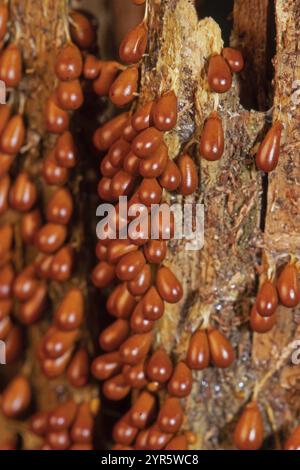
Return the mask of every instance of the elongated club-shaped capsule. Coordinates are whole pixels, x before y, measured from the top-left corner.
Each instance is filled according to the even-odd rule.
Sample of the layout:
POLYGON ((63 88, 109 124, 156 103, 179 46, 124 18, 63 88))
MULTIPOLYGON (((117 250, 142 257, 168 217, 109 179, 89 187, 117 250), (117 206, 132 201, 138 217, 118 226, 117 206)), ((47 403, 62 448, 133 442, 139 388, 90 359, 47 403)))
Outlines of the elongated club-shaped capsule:
POLYGON ((96 37, 95 27, 94 26, 88 17, 84 15, 81 11, 74 10, 69 13, 73 21, 70 24, 70 31, 72 39, 79 48, 84 49, 88 49, 94 44, 96 37))
POLYGON ((118 319, 110 325, 105 329, 102 332, 99 337, 99 343, 102 349, 106 352, 112 352, 118 350, 119 348, 127 338, 129 335, 130 330, 128 320, 118 319))
POLYGON ((94 135, 93 140, 95 147, 99 150, 106 150, 112 146, 112 145, 121 135, 125 126, 126 126, 128 119, 128 113, 122 113, 105 124, 101 127, 97 129, 94 135))
POLYGON ((0 79, 4 82, 6 86, 12 88, 16 88, 19 84, 21 80, 22 76, 22 61, 21 54, 20 50, 18 46, 14 44, 10 44, 4 51, 1 56, 0 63, 0 79))
POLYGON ((217 113, 213 111, 205 123, 201 137, 199 150, 200 156, 209 161, 215 161, 219 160, 222 156, 224 151, 224 132, 221 119, 217 113))
POLYGON ((211 358, 212 363, 217 367, 222 368, 226 368, 230 366, 234 359, 234 352, 232 347, 230 343, 225 336, 221 334, 218 330, 210 329, 208 332, 208 337, 210 350, 211 358))
POLYGON ((256 156, 256 164, 258 169, 264 172, 270 172, 274 170, 277 166, 279 160, 280 152, 280 145, 283 126, 279 121, 276 121, 268 132, 260 146, 256 156))
POLYGON ((297 306, 300 300, 300 286, 298 276, 298 271, 294 263, 290 263, 285 266, 280 275, 278 279, 277 286, 279 297, 281 302, 285 307, 292 308, 297 306))
POLYGON ((149 101, 142 106, 133 114, 131 122, 134 129, 138 132, 140 132, 148 128, 152 125, 153 121, 152 116, 152 110, 154 102, 153 101, 149 101))
POLYGON ((193 370, 201 370, 205 368, 209 365, 210 357, 210 352, 207 334, 205 330, 198 330, 191 337, 188 349, 186 362, 189 367, 193 370))
POLYGON ((250 324, 253 331, 259 333, 266 333, 272 330, 272 329, 276 323, 277 319, 277 316, 274 312, 274 314, 270 316, 263 316, 258 313, 256 307, 255 303, 251 309, 250 320, 250 324))
POLYGON ((4 391, 2 395, 1 406, 2 411, 5 416, 9 418, 16 418, 23 414, 28 408, 30 404, 32 395, 30 385, 28 379, 24 376, 19 375, 11 381, 7 387, 4 391))
POLYGON ((119 55, 121 60, 126 63, 130 64, 139 62, 142 58, 146 50, 147 44, 147 36, 148 32, 147 27, 144 21, 139 24, 132 30, 128 32, 121 43, 119 50, 119 55))
POLYGON ((139 72, 137 67, 130 67, 122 72, 116 79, 110 88, 109 97, 113 104, 119 107, 122 107, 131 102, 134 98, 134 94, 137 93, 139 72))
POLYGON ((156 403, 154 395, 148 392, 142 392, 137 399, 132 407, 130 411, 130 416, 132 424, 136 427, 141 430, 145 429, 150 423, 154 416, 155 408, 156 403))
POLYGON ((284 450, 300 450, 300 426, 299 426, 295 428, 290 436, 287 440, 284 445, 284 450))
POLYGON ((153 334, 150 332, 143 334, 137 334, 130 337, 124 342, 120 349, 120 354, 121 358, 125 364, 136 365, 142 361, 146 356, 149 351, 152 344, 153 338, 153 334))
POLYGON ((120 357, 119 352, 114 352, 112 353, 104 354, 100 356, 96 357, 92 363, 91 370, 92 374, 96 379, 101 380, 106 380, 120 373, 122 367, 122 363, 120 357))
POLYGON ((169 268, 165 267, 161 267, 157 272, 156 283, 157 289, 159 293, 164 300, 169 303, 176 303, 180 301, 183 295, 183 290, 181 284, 176 277, 169 268))
POLYGON ((178 432, 182 424, 183 420, 183 411, 180 404, 180 399, 173 397, 168 397, 163 404, 160 410, 157 422, 161 430, 162 431, 168 433, 174 433, 174 434, 178 432))
POLYGON ((232 84, 232 75, 229 66, 226 61, 221 55, 215 54, 210 58, 208 70, 208 80, 209 86, 211 90, 217 93, 223 93, 227 92, 230 88, 232 84))
POLYGON ((174 91, 169 91, 171 92, 166 93, 155 102, 154 102, 152 110, 152 116, 155 127, 159 130, 165 132, 169 131, 175 127, 177 123, 177 108, 178 104, 176 95, 175 95, 174 91))
POLYGON ((227 48, 223 48, 222 53, 222 55, 228 63, 233 73, 234 72, 240 72, 244 67, 244 59, 242 53, 237 49, 236 49, 228 47, 227 48))
POLYGON ((271 280, 266 280, 261 286, 258 293, 256 300, 256 308, 258 313, 262 316, 270 316, 274 314, 276 310, 278 303, 278 297, 276 288, 271 280))
POLYGON ((79 49, 73 44, 67 43, 59 52, 56 60, 55 69, 56 76, 63 81, 74 80, 79 78, 82 72, 83 66, 83 61, 81 53, 79 49))
POLYGON ((178 168, 180 172, 181 176, 181 181, 179 186, 178 191, 181 195, 186 196, 193 194, 196 190, 198 186, 199 182, 198 174, 196 165, 192 159, 188 154, 184 154, 179 157, 178 162, 178 168))
POLYGON ((173 373, 171 379, 168 384, 168 391, 171 395, 176 397, 181 398, 187 397, 190 393, 192 388, 193 379, 192 377, 192 373, 188 366, 183 362, 179 362, 176 366, 173 373))
POLYGON ((260 411, 256 402, 252 402, 247 404, 236 426, 234 434, 234 443, 236 447, 240 450, 257 450, 261 448, 263 441, 264 430, 263 423, 260 411))

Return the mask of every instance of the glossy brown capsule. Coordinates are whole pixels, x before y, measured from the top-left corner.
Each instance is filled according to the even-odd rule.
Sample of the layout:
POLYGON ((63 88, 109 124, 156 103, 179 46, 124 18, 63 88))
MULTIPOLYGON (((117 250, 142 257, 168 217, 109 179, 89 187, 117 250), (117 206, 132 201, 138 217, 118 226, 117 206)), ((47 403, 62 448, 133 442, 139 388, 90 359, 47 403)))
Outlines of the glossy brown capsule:
POLYGON ((27 173, 24 172, 19 174, 12 187, 10 191, 10 196, 9 194, 10 202, 11 206, 15 209, 21 212, 26 212, 30 210, 35 203, 37 198, 37 192, 36 187, 32 181, 27 173))
POLYGON ((247 404, 236 426, 234 434, 234 443, 236 447, 240 450, 257 450, 261 448, 263 441, 264 431, 262 418, 258 406, 256 402, 252 402, 247 404))
POLYGON ((106 307, 108 312, 113 316, 126 319, 130 316, 136 305, 136 301, 134 297, 129 293, 126 283, 121 283, 123 284, 118 285, 110 295, 107 301, 106 307))
POLYGON ((295 428, 290 436, 287 440, 284 445, 284 450, 300 450, 300 426, 299 426, 295 428))
POLYGON ((210 350, 211 360, 213 364, 217 367, 222 368, 226 368, 230 366, 234 360, 235 357, 233 349, 229 341, 217 330, 213 329, 208 331, 208 337, 210 350))
POLYGON ((150 429, 147 441, 147 448, 151 450, 160 450, 164 449, 173 436, 173 434, 165 433, 162 432, 157 424, 154 424, 150 429))
POLYGON ((191 392, 193 380, 191 371, 188 367, 184 362, 179 362, 176 366, 173 373, 171 379, 168 384, 168 390, 171 395, 179 398, 183 398, 188 396, 191 392))
POLYGON ((68 429, 73 423, 76 416, 77 411, 78 407, 76 403, 72 400, 70 400, 60 405, 53 411, 49 415, 49 420, 48 418, 49 427, 51 431, 63 431, 68 429))
POLYGON ((142 392, 137 399, 131 409, 129 413, 130 419, 133 425, 137 428, 142 430, 149 426, 150 423, 154 416, 156 404, 154 395, 153 395, 148 392, 142 392))
POLYGON ((0 300, 0 321, 1 321, 10 314, 13 306, 13 303, 11 299, 0 300))
POLYGON ((132 30, 128 32, 121 43, 119 50, 119 55, 121 60, 126 63, 130 64, 139 62, 142 58, 146 50, 147 46, 148 32, 147 27, 144 21, 139 24, 132 30))
POLYGON ((151 101, 146 103, 141 107, 133 114, 131 122, 134 129, 138 132, 140 132, 148 128, 152 125, 153 122, 152 117, 152 108, 154 103, 155 102, 151 101))
POLYGON ((152 344, 153 338, 153 334, 151 332, 143 334, 136 334, 128 338, 123 344, 120 349, 120 356, 123 362, 130 365, 136 365, 143 361, 149 351, 152 344))
POLYGON ((177 108, 178 104, 176 94, 172 91, 167 93, 162 96, 156 101, 154 103, 152 110, 152 114, 154 125, 157 129, 164 132, 168 132, 176 126, 177 122, 177 108))
POLYGON ((222 53, 222 55, 228 63, 232 72, 240 72, 244 67, 244 59, 242 53, 238 50, 233 48, 227 47, 228 48, 223 48, 222 53))
POLYGON ((0 65, 0 79, 4 82, 7 87, 12 88, 16 88, 19 84, 21 80, 22 76, 22 61, 21 54, 20 50, 18 46, 14 44, 9 44, 3 52, 1 56, 0 65))
POLYGON ((67 245, 62 248, 55 254, 51 263, 50 272, 50 277, 57 282, 65 282, 70 279, 72 272, 74 257, 74 251, 72 245, 67 245))
POLYGON ((80 327, 82 323, 84 312, 84 300, 82 291, 79 288, 73 287, 66 293, 62 301, 55 312, 54 319, 56 327, 64 331, 70 331, 75 330, 80 327))
POLYGON ((49 413, 44 411, 36 413, 31 417, 29 425, 31 432, 32 432, 36 435, 42 437, 48 432, 49 426, 49 421, 48 423, 49 417, 49 413))
POLYGON ((5 340, 11 331, 12 329, 12 323, 9 316, 8 316, 1 320, 0 323, 0 341, 5 341, 5 340))
POLYGON ((93 433, 94 422, 93 417, 90 411, 89 403, 83 402, 85 403, 80 404, 78 410, 75 420, 71 429, 71 437, 73 442, 78 443, 84 444, 91 443, 93 438, 92 431, 93 433))
POLYGON ((98 77, 94 80, 93 85, 93 89, 96 94, 100 96, 108 96, 111 87, 116 78, 119 71, 123 69, 120 63, 113 61, 100 61, 100 73, 98 77))
POLYGON ((28 408, 30 404, 31 400, 31 388, 28 380, 25 376, 19 375, 12 380, 4 391, 2 395, 1 408, 4 415, 9 418, 16 418, 22 415, 28 408))
POLYGON ((98 129, 96 131, 94 135, 93 140, 95 147, 99 150, 106 150, 112 146, 112 145, 121 135, 125 126, 126 126, 128 119, 128 113, 123 113, 108 122, 98 129))
POLYGON ((0 40, 2 41, 4 38, 6 34, 7 30, 7 28, 9 13, 7 4, 3 3, 0 6, 0 40))
POLYGON ((45 307, 47 296, 47 288, 44 282, 40 282, 37 286, 34 293, 30 298, 30 299, 20 305, 17 315, 20 322, 25 325, 30 325, 34 323, 39 320, 42 314, 45 307))
POLYGON ((83 70, 83 75, 85 79, 90 80, 94 80, 99 76, 101 68, 101 61, 95 56, 91 54, 88 54, 85 58, 83 70))
POLYGON ((10 119, 4 129, 0 139, 0 143, 1 149, 4 153, 12 155, 16 155, 20 150, 24 142, 25 136, 25 128, 23 119, 23 115, 17 114, 10 119))
POLYGON ((68 367, 66 375, 69 383, 75 388, 79 388, 83 387, 88 384, 89 378, 89 357, 86 349, 82 348, 76 352, 71 361, 68 367))
POLYGON ((132 146, 132 150, 138 157, 143 158, 148 158, 152 156, 158 149, 163 142, 163 133, 155 128, 154 127, 150 127, 140 133, 133 141, 132 146))
POLYGON ((133 176, 138 176, 140 172, 140 159, 131 152, 129 152, 124 159, 123 164, 123 169, 128 173, 133 176))
POLYGON ((11 296, 12 292, 13 283, 15 275, 12 265, 10 263, 3 266, 0 270, 0 300, 5 300, 9 298, 11 296))
POLYGON ((78 109, 82 106, 84 99, 82 89, 79 80, 71 80, 67 82, 60 82, 56 90, 56 94, 59 107, 66 111, 73 111, 78 109))
POLYGON ((35 268, 37 276, 42 279, 50 279, 51 275, 51 267, 54 256, 41 254, 36 258, 35 263, 35 268))
POLYGON ((128 289, 131 294, 135 296, 140 296, 145 294, 151 286, 152 280, 152 274, 150 265, 146 264, 140 272, 134 279, 129 282, 128 283, 128 289))
POLYGON ((161 187, 155 178, 144 178, 139 188, 139 198, 141 203, 147 206, 151 206, 153 204, 159 204, 161 200, 162 196, 162 189, 161 187))
POLYGON ((131 328, 134 333, 145 333, 149 332, 154 329, 155 322, 146 319, 143 312, 143 304, 144 303, 140 302, 139 303, 135 308, 131 316, 130 320, 130 324, 131 328))
POLYGON ((62 431, 60 432, 49 432, 47 435, 46 442, 50 447, 50 449, 60 451, 69 449, 71 442, 69 434, 67 431, 62 431))
POLYGON ((217 112, 211 113, 204 126, 202 135, 201 137, 199 150, 200 156, 209 161, 215 161, 219 160, 222 156, 224 152, 224 132, 221 120, 217 112))
POLYGON ((7 174, 1 178, 0 179, 0 215, 4 213, 8 208, 8 196, 10 185, 10 178, 7 174))
POLYGON ((12 110, 12 106, 9 104, 0 104, 0 133, 1 135, 8 122, 11 116, 12 110))
POLYGON ((121 108, 131 102, 134 98, 135 93, 137 93, 138 85, 139 72, 137 67, 131 67, 120 73, 120 74, 113 83, 109 91, 109 97, 112 103, 121 108))
POLYGON ((13 229, 12 225, 8 224, 7 224, 0 226, 0 259, 4 257, 5 255, 11 248, 13 240, 13 229))
POLYGON ((70 31, 72 39, 77 45, 80 49, 89 49, 94 43, 96 39, 96 34, 94 26, 91 22, 84 14, 77 10, 73 10, 70 14, 72 20, 70 23, 70 31))
POLYGON ((101 175, 105 177, 110 179, 119 171, 120 167, 116 167, 111 164, 108 154, 101 160, 100 167, 100 171, 101 175))
POLYGON ((47 221, 56 224, 61 224, 65 225, 69 223, 71 217, 73 212, 73 201, 69 190, 65 188, 61 188, 56 191, 51 198, 48 203, 46 209, 46 215, 47 221))
POLYGON ((158 348, 152 355, 147 364, 146 371, 148 379, 153 382, 157 382, 161 384, 168 382, 172 375, 173 371, 173 365, 171 360, 166 352, 163 348, 158 348))
POLYGON ((181 195, 186 196, 190 195, 194 193, 198 187, 199 181, 196 165, 190 156, 186 154, 179 156, 178 163, 178 168, 180 172, 181 176, 181 181, 179 186, 178 191, 181 195))
POLYGON ((162 432, 169 433, 177 433, 181 427, 183 420, 183 411, 180 404, 180 399, 173 397, 168 397, 163 404, 159 413, 157 421, 158 425, 162 432))
POLYGON ((32 265, 30 265, 21 272, 18 275, 14 280, 13 291, 14 294, 17 299, 24 302, 25 301, 32 297, 37 287, 37 281, 35 278, 35 267, 32 265))
POLYGON ((133 426, 132 422, 131 422, 129 413, 128 413, 120 419, 115 425, 113 429, 113 440, 120 445, 128 446, 129 445, 133 443, 138 432, 137 428, 133 426))
POLYGON ((49 254, 55 253, 64 243, 66 239, 67 235, 67 230, 65 226, 57 224, 50 223, 45 225, 41 228, 37 234, 36 239, 36 246, 42 253, 49 254))
POLYGON ((105 381, 102 388, 102 391, 105 397, 113 401, 118 401, 124 399, 130 392, 131 388, 127 383, 122 373, 112 378, 105 381))
POLYGON ((274 170, 277 166, 279 159, 280 153, 280 149, 281 137, 283 128, 282 124, 278 121, 276 121, 266 135, 263 141, 260 146, 256 156, 256 164, 258 169, 265 172, 270 172, 274 170))
POLYGON ((101 200, 102 199, 104 201, 112 201, 113 199, 111 189, 112 180, 111 178, 103 177, 99 182, 97 189, 98 194, 101 200))
POLYGON ((15 156, 2 153, 0 153, 0 178, 6 174, 7 173, 8 173, 13 163, 14 159, 15 156))
POLYGON ((137 135, 138 133, 133 127, 131 122, 131 118, 129 118, 129 119, 126 126, 124 128, 122 135, 123 139, 130 143, 132 142, 137 135))
POLYGON ((47 378, 51 379, 55 379, 56 378, 63 374, 66 368, 66 367, 70 360, 72 353, 72 348, 65 353, 65 354, 60 357, 56 359, 45 358, 41 364, 42 369, 47 378))
POLYGON ((116 274, 118 278, 122 281, 130 281, 134 279, 141 271, 145 267, 146 261, 142 251, 134 251, 136 252, 129 253, 122 257, 118 263, 116 267, 116 274))
POLYGON ((145 367, 144 363, 141 363, 137 365, 132 367, 128 365, 125 365, 122 370, 122 373, 126 380, 130 386, 137 389, 141 389, 145 387, 147 385, 147 381, 145 373, 145 367))
POLYGON ((156 178, 160 177, 165 170, 168 162, 168 151, 167 146, 163 143, 158 149, 155 154, 151 157, 145 160, 140 161, 139 168, 139 174, 145 178, 156 178))
POLYGON ((111 186, 111 193, 113 200, 117 200, 120 196, 124 196, 128 195, 132 192, 134 185, 135 180, 134 176, 131 175, 127 173, 123 170, 119 170, 117 174, 116 173, 112 179, 111 186))
POLYGON ((278 294, 281 302, 285 307, 292 308, 297 306, 300 300, 300 286, 298 278, 298 271, 295 265, 290 263, 285 266, 280 275, 278 279, 277 286, 278 294))
POLYGON ((271 280, 266 280, 261 286, 257 295, 256 302, 256 309, 259 315, 267 317, 272 315, 275 313, 278 303, 278 297, 276 288, 271 280))
POLYGON ((99 343, 102 349, 106 352, 112 352, 118 350, 119 348, 127 338, 129 335, 130 330, 128 321, 122 319, 118 319, 113 323, 105 329, 102 332, 99 337, 99 343))
POLYGON ((62 185, 66 183, 68 179, 69 174, 69 170, 59 165, 57 162, 54 152, 51 152, 45 159, 43 163, 42 174, 45 181, 50 185, 62 185))
POLYGON ((262 316, 257 312, 256 305, 254 304, 251 310, 250 319, 250 324, 253 331, 259 333, 265 333, 270 332, 276 323, 277 319, 276 313, 270 316, 262 316))
POLYGON ((63 133, 68 129, 69 125, 69 117, 68 113, 64 110, 60 108, 55 94, 53 94, 48 100, 46 104, 45 111, 45 115, 46 127, 47 131, 52 133, 59 134, 63 133))
POLYGON ((63 332, 54 328, 45 339, 43 349, 44 347, 44 352, 48 358, 52 359, 56 359, 60 357, 65 354, 69 350, 70 350, 74 343, 78 337, 78 331, 76 330, 68 332, 63 332))
POLYGON ((157 289, 159 293, 164 300, 169 303, 176 303, 180 301, 183 295, 183 290, 181 284, 176 277, 169 268, 165 267, 161 267, 157 272, 156 283, 157 289))
POLYGON ((109 160, 114 167, 119 168, 121 167, 125 157, 130 151, 131 146, 130 145, 127 141, 121 138, 120 137, 110 148, 108 154, 109 160))
POLYGON ((23 337, 21 328, 17 327, 14 327, 10 332, 7 337, 5 342, 6 344, 6 361, 7 365, 14 363, 15 361, 19 359, 24 349, 23 348, 23 337))
POLYGON ((143 305, 143 314, 146 319, 152 321, 156 321, 162 317, 164 313, 164 303, 156 288, 152 286, 145 295, 142 301, 143 305))
POLYGON ((22 216, 21 225, 21 235, 24 242, 30 245, 34 243, 35 237, 42 224, 42 221, 41 216, 39 210, 34 210, 28 213, 27 213, 22 216))
POLYGON ((195 370, 202 370, 206 368, 209 364, 210 360, 210 352, 208 339, 207 334, 205 330, 197 330, 192 336, 190 340, 188 349, 186 362, 190 369, 195 370))
POLYGON ((95 358, 92 363, 91 368, 92 375, 99 380, 106 380, 117 374, 121 371, 122 367, 121 361, 120 357, 119 352, 114 352, 112 353, 104 354, 95 358))
POLYGON ((83 68, 83 62, 81 53, 79 49, 74 44, 68 43, 59 51, 56 61, 55 68, 55 73, 59 80, 64 81, 75 80, 79 78, 82 72, 83 68))
POLYGON ((150 264, 158 264, 162 263, 166 256, 167 252, 167 248, 166 243, 165 241, 155 240, 151 240, 145 245, 144 249, 144 253, 147 260, 150 264))
POLYGON ((224 93, 228 91, 231 87, 232 83, 232 76, 230 68, 225 59, 221 55, 215 54, 210 59, 208 69, 208 83, 211 90, 217 93, 224 93))
POLYGON ((181 450, 185 451, 188 450, 188 445, 187 441, 186 436, 182 434, 177 436, 170 441, 165 448, 165 450, 176 451, 181 450))
POLYGON ((62 134, 62 135, 58 137, 56 144, 55 153, 55 158, 58 164, 59 165, 65 168, 73 168, 77 163, 77 152, 72 134, 68 130, 62 134))
POLYGON ((129 240, 112 240, 108 247, 107 258, 109 263, 112 264, 117 264, 121 258, 130 253, 134 252, 138 250, 138 247, 130 242, 129 240))

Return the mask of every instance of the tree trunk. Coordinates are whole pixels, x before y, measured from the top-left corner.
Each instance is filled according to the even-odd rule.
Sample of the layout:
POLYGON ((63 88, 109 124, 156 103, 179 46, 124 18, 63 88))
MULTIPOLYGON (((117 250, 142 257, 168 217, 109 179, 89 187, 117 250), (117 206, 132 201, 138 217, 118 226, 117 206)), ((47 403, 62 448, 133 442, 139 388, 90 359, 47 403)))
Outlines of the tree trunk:
POLYGON ((261 406, 265 424, 266 448, 273 448, 280 445, 276 438, 266 439, 270 435, 295 424, 299 403, 292 388, 300 368, 288 366, 290 342, 297 337, 296 312, 291 313, 280 307, 278 325, 267 335, 252 334, 248 322, 249 314, 255 293, 257 278, 262 271, 260 263, 273 269, 286 261, 289 253, 298 254, 299 218, 297 208, 297 151, 299 112, 294 101, 299 79, 299 69, 297 56, 298 42, 299 5, 292 1, 276 0, 276 45, 274 91, 274 104, 270 103, 271 83, 268 79, 272 65, 265 60, 268 51, 272 18, 271 2, 235 0, 231 44, 244 50, 247 63, 240 82, 236 77, 231 91, 224 95, 210 93, 207 86, 207 64, 211 53, 220 53, 223 46, 220 28, 211 17, 199 22, 192 0, 150 0, 148 15, 150 38, 149 58, 145 61, 141 101, 152 99, 173 88, 179 99, 180 117, 177 127, 167 138, 170 155, 173 159, 187 146, 198 165, 201 183, 197 196, 184 198, 176 196, 176 202, 205 203, 205 246, 200 252, 186 252, 184 242, 170 242, 167 262, 182 282, 185 294, 180 304, 167 306, 166 311, 156 330, 156 341, 167 349, 176 362, 185 358, 191 334, 201 326, 210 324, 217 327, 229 338, 237 353, 236 362, 227 371, 210 368, 194 374, 193 392, 185 402, 186 417, 184 428, 195 432, 197 439, 194 449, 231 448, 234 425, 243 406, 255 394, 261 406), (285 128, 279 166, 266 181, 255 168, 254 157, 263 132, 271 120, 280 119, 285 128), (220 162, 212 163, 199 158, 196 143, 199 139, 205 119, 216 108, 221 116, 225 132, 226 150, 220 162))

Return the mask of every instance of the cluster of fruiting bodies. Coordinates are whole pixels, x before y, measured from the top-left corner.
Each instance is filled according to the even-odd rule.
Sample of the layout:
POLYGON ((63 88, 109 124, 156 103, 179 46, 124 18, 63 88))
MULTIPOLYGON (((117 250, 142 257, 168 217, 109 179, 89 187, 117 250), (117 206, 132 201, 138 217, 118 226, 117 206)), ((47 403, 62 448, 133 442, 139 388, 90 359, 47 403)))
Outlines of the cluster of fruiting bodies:
MULTIPOLYGON (((14 228, 8 224, 1 225, 0 308, 0 339, 6 341, 9 363, 17 357, 21 347, 20 329, 11 322, 12 296, 18 300, 17 317, 19 322, 28 325, 37 321, 43 312, 47 295, 47 281, 65 282, 71 279, 74 251, 68 240, 68 227, 74 210, 72 195, 68 187, 70 172, 77 164, 77 153, 73 137, 69 129, 69 112, 78 109, 84 100, 80 78, 92 81, 93 90, 98 96, 107 97, 118 107, 131 105, 131 111, 122 113, 95 131, 94 146, 105 154, 101 159, 98 193, 101 200, 117 203, 119 196, 129 196, 129 206, 136 204, 147 208, 145 216, 150 218, 150 206, 164 200, 164 190, 188 197, 198 189, 198 172, 192 157, 185 152, 173 161, 169 156, 163 135, 176 127, 178 103, 175 90, 167 90, 159 97, 136 107, 133 102, 138 92, 139 66, 147 47, 147 26, 145 20, 125 36, 120 48, 120 57, 125 66, 117 62, 100 60, 87 52, 95 39, 93 27, 81 13, 73 12, 72 17, 71 38, 58 54, 55 69, 59 84, 46 103, 45 116, 47 132, 57 135, 55 149, 44 159, 42 177, 52 190, 43 215, 35 207, 38 195, 37 189, 26 172, 19 173, 12 185, 8 172, 25 139, 25 129, 21 112, 12 115, 12 105, 1 105, 0 112, 0 215, 11 208, 22 213, 21 232, 24 243, 35 246, 38 253, 35 261, 16 275, 11 260, 14 228)), ((182 284, 166 265, 167 249, 166 238, 172 238, 173 229, 172 222, 166 232, 158 220, 159 240, 152 240, 149 233, 140 232, 138 238, 98 240, 96 251, 98 262, 92 274, 93 284, 100 289, 113 287, 107 300, 107 312, 116 319, 100 334, 99 343, 104 353, 94 359, 91 366, 92 375, 103 382, 102 391, 107 398, 114 401, 123 400, 133 388, 139 391, 132 407, 115 425, 113 431, 114 449, 183 450, 195 442, 195 435, 181 430, 184 418, 183 400, 192 392, 193 371, 203 370, 210 365, 221 368, 229 367, 235 358, 233 348, 223 334, 212 327, 195 331, 191 337, 185 360, 175 364, 162 346, 153 350, 155 324, 164 315, 165 303, 176 304, 183 298, 182 284)), ((89 357, 84 347, 76 349, 84 319, 84 295, 79 287, 73 286, 65 293, 54 314, 52 324, 40 342, 38 356, 43 371, 50 380, 66 373, 69 382, 74 388, 86 385, 89 379, 89 357)), ((92 443, 93 415, 90 404, 69 400, 50 412, 39 412, 31 418, 30 430, 44 440, 43 449, 91 449, 92 443)), ((273 279, 263 279, 249 322, 255 332, 264 333, 272 328, 276 320, 275 311, 279 301, 286 307, 295 307, 300 301, 300 291, 296 263, 292 260, 279 275, 276 288, 273 279)), ((241 71, 245 62, 239 51, 226 47, 220 54, 213 54, 208 64, 208 86, 213 93, 225 93, 231 88, 232 73, 241 71)), ((235 428, 234 442, 237 449, 259 449, 264 441, 263 422, 258 404, 254 400, 246 406, 235 428)), ((28 378, 17 375, 2 394, 1 407, 5 417, 16 418, 22 415, 31 402, 31 391, 28 378)), ((204 124, 199 147, 200 156, 209 161, 218 161, 224 153, 224 132, 220 116, 214 110, 204 124)), ((282 125, 276 121, 259 148, 256 159, 257 168, 265 172, 273 171, 278 162, 282 125)), ((17 87, 22 75, 21 55, 17 45, 9 44, 3 52, 0 61, 0 78, 10 87, 17 87)), ((6 36, 5 5, 0 8, 0 40, 6 36)), ((300 441, 297 428, 286 444, 286 448, 298 448, 300 441)), ((134 0, 134 4, 143 4, 145 0, 134 0)))
MULTIPOLYGON (((76 147, 70 128, 70 114, 83 104, 83 93, 80 80, 83 70, 83 57, 95 41, 95 30, 89 19, 75 10, 71 15, 71 36, 58 54, 55 66, 56 77, 59 81, 56 89, 47 101, 45 109, 45 127, 49 134, 53 134, 55 141, 54 148, 43 162, 40 176, 47 195, 41 195, 27 171, 18 172, 13 168, 14 182, 7 173, 25 141, 24 110, 24 101, 20 100, 20 112, 13 113, 13 104, 0 105, 1 176, 0 183, 0 214, 4 221, 0 228, 1 237, 0 244, 1 261, 0 276, 0 339, 6 342, 6 360, 9 364, 20 355, 22 340, 19 326, 14 326, 9 316, 12 310, 18 323, 26 326, 34 324, 40 319, 46 308, 49 283, 54 281, 63 287, 66 282, 68 287, 53 315, 53 322, 38 345, 37 356, 43 373, 51 380, 65 373, 71 387, 80 388, 89 383, 89 357, 84 343, 80 344, 82 325, 84 321, 84 293, 80 287, 72 284, 75 251, 68 230, 74 210, 74 205, 71 188, 72 176, 71 170, 76 166, 78 158, 76 147), (18 273, 14 272, 12 251, 14 227, 5 223, 5 212, 13 210, 21 214, 20 229, 22 243, 35 253, 33 261, 18 273), (39 200, 43 199, 44 212, 38 206, 39 200)), ((70 405, 68 401, 51 413, 40 413, 32 418, 32 431, 44 438, 44 449, 92 448, 92 431, 94 424, 95 404, 93 414, 90 409, 91 403, 84 402, 70 405), (42 428, 35 427, 36 422, 44 422, 42 428)), ((26 414, 32 403, 32 392, 29 377, 25 374, 19 374, 9 382, 1 397, 1 409, 5 417, 16 419, 21 418, 26 414)), ((22 77, 22 59, 18 44, 9 44, 2 53, 0 63, 0 75, 9 90, 17 87, 22 77)), ((8 16, 7 4, 0 4, 0 38, 6 36, 6 23, 4 29, 4 15, 8 16)), ((13 445, 8 442, 9 449, 13 445)))

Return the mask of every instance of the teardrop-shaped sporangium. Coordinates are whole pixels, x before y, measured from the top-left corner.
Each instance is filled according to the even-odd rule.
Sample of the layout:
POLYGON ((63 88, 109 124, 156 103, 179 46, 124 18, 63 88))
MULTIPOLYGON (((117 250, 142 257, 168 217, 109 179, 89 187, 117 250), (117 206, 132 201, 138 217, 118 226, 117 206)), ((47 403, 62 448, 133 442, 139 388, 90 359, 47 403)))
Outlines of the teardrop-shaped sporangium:
POLYGON ((297 267, 292 263, 288 263, 284 268, 279 276, 277 284, 277 288, 279 296, 281 302, 285 307, 292 308, 297 306, 300 300, 300 286, 298 276, 298 272, 297 267))
POLYGON ((130 64, 131 63, 136 63, 140 61, 142 57, 146 50, 147 44, 147 32, 148 34, 146 23, 143 21, 132 30, 127 33, 122 42, 120 46, 119 52, 120 58, 123 62, 130 64))
POLYGON ((229 66, 226 61, 221 55, 215 54, 210 58, 208 70, 208 80, 209 86, 211 90, 217 93, 223 93, 227 92, 230 88, 232 84, 232 75, 229 66))
POLYGON ((279 121, 276 121, 268 132, 260 146, 256 156, 256 162, 257 168, 264 172, 270 172, 274 170, 277 166, 279 160, 280 152, 280 145, 283 126, 279 121))
POLYGON ((204 158, 209 161, 215 161, 219 160, 222 156, 224 151, 224 132, 221 120, 216 112, 212 112, 206 122, 204 126, 203 132, 201 137, 199 150, 200 156, 204 158))
POLYGON ((236 426, 234 434, 234 443, 236 447, 240 450, 257 450, 261 448, 263 442, 263 438, 264 432, 263 423, 259 408, 256 402, 252 402, 247 404, 236 426))

